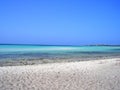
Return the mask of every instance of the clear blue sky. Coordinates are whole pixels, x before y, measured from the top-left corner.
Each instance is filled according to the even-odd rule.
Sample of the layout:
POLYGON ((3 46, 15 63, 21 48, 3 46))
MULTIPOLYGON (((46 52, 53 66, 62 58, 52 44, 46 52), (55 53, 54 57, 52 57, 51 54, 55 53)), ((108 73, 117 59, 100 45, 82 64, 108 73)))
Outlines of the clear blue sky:
POLYGON ((120 0, 0 0, 0 43, 22 44, 48 44, 73 45, 94 44, 120 44, 120 0))

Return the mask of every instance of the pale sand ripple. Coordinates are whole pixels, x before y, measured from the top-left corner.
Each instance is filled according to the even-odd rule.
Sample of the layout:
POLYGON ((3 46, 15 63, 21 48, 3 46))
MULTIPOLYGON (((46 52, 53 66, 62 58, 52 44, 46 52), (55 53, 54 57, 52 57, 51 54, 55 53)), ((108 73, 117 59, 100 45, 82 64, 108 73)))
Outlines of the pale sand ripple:
POLYGON ((37 65, 19 66, 12 66, 0 67, 0 90, 120 90, 120 59, 118 58, 119 59, 114 59, 94 61, 73 62, 69 63, 58 63, 37 65))

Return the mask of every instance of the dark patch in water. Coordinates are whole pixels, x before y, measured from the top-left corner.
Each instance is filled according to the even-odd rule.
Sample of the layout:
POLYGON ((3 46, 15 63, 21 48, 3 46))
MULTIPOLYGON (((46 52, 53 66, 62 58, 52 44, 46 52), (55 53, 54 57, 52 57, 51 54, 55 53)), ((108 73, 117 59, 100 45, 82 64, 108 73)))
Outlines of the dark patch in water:
POLYGON ((0 54, 0 60, 40 60, 49 59, 53 60, 60 59, 72 59, 76 58, 81 59, 87 59, 100 58, 104 58, 114 56, 120 56, 120 52, 65 52, 67 53, 63 52, 65 53, 18 53, 14 54, 16 53, 12 54, 0 54))
POLYGON ((119 51, 120 53, 120 49, 111 49, 114 51, 119 51))

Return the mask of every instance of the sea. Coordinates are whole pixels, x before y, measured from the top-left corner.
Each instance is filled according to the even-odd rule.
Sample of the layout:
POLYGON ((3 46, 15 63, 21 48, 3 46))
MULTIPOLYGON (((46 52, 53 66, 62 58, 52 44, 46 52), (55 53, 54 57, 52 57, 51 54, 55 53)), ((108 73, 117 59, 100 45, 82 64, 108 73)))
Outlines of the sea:
MULTIPOLYGON (((0 66, 5 65, 5 63, 11 62, 15 64, 14 62, 18 62, 31 61, 31 62, 33 61, 38 62, 36 61, 43 63, 55 62, 60 61, 58 62, 69 61, 81 61, 92 60, 96 60, 108 58, 119 58, 120 56, 120 46, 113 46, 115 45, 107 46, 96 46, 92 45, 78 46, 70 46, 64 45, 66 46, 60 45, 15 45, 1 44, 0 47, 0 66), (4 61, 4 65, 3 63, 4 61)), ((11 65, 10 63, 9 65, 11 65)))

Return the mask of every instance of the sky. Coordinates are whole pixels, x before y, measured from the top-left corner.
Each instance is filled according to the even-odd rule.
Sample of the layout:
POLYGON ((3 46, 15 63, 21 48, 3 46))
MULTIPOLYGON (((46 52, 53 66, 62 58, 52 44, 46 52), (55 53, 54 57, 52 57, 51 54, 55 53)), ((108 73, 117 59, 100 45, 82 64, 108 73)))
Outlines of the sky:
POLYGON ((3 44, 37 44, 58 45, 79 45, 98 44, 116 44, 114 45, 120 44, 120 0, 0 0, 0 43, 3 44))

